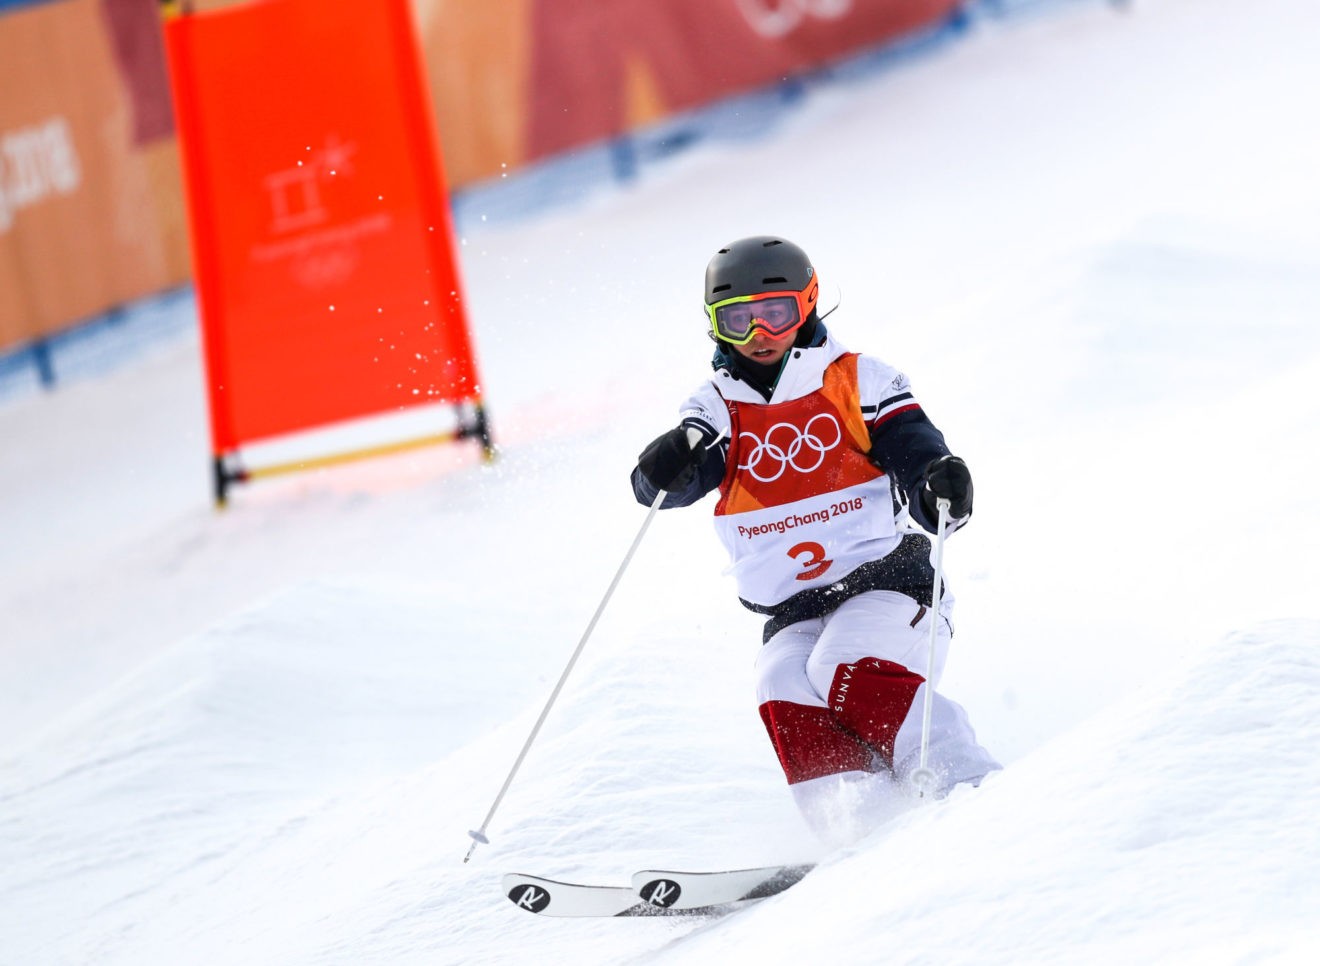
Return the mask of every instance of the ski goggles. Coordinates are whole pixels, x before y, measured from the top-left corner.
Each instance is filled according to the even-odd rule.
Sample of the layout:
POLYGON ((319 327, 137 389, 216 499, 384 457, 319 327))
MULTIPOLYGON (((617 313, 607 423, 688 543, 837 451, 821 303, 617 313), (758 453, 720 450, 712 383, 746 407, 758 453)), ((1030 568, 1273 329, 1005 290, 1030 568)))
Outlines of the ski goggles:
POLYGON ((770 292, 730 298, 705 306, 717 339, 736 345, 747 345, 759 331, 774 339, 784 338, 799 328, 810 314, 818 289, 814 279, 805 292, 770 292))

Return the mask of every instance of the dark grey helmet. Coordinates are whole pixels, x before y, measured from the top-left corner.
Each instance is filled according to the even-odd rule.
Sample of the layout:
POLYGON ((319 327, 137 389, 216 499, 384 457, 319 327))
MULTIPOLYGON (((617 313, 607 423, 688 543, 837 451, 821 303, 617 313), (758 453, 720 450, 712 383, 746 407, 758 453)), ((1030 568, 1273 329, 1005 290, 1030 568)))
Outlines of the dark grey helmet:
POLYGON ((738 296, 781 291, 805 292, 808 312, 814 310, 819 292, 815 271, 805 251, 791 242, 774 236, 754 236, 738 240, 720 249, 708 264, 705 277, 705 304, 710 305, 722 300, 738 296))

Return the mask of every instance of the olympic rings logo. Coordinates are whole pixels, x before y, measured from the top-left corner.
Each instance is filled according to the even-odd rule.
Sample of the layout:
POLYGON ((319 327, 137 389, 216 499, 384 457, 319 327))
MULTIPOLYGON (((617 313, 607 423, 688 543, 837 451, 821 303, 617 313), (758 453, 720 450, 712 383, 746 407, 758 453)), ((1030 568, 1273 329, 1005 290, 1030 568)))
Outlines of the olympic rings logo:
POLYGON ((780 478, 789 467, 800 473, 811 473, 823 464, 826 453, 842 442, 842 431, 835 417, 828 413, 819 413, 808 421, 804 431, 787 422, 777 423, 766 432, 764 441, 751 432, 740 432, 740 438, 749 438, 754 444, 744 463, 737 469, 749 471, 752 477, 762 483, 772 482, 780 478), (818 423, 823 434, 834 437, 828 442, 816 433, 818 423))

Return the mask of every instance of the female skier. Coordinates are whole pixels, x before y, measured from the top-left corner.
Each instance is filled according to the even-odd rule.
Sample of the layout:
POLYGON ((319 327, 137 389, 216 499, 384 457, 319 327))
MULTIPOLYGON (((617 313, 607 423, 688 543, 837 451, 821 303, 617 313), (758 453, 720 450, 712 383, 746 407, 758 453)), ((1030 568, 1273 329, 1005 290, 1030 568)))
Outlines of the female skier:
MULTIPOLYGON (((780 237, 758 236, 737 240, 714 255, 706 269, 704 302, 716 349, 711 377, 681 407, 681 423, 646 446, 631 477, 634 494, 646 506, 666 489, 662 508, 688 506, 718 487, 714 524, 730 556, 742 605, 767 617, 756 669, 758 709, 794 796, 810 826, 826 840, 852 840, 892 814, 919 762, 925 689, 940 678, 950 638, 952 601, 946 590, 934 609, 930 532, 937 530, 937 498, 950 501, 948 534, 962 527, 972 514, 971 474, 918 405, 905 375, 874 357, 849 352, 828 333, 817 311, 819 279, 805 251, 780 237), (926 681, 931 621, 938 622, 933 681, 926 681), (700 431, 701 442, 690 446, 688 429, 700 431)), ((977 741, 962 707, 934 692, 927 766, 937 775, 937 798, 960 782, 976 784, 999 765, 977 741)))

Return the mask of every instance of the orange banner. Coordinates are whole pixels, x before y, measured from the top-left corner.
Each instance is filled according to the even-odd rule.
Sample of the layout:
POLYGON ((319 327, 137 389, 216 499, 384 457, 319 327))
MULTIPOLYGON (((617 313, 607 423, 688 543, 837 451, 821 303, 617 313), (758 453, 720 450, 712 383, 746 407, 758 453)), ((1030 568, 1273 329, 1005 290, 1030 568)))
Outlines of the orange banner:
POLYGON ((957 7, 962 0, 674 0, 661 4, 646 0, 537 0, 532 6, 532 56, 528 81, 531 93, 526 154, 532 160, 626 131, 665 114, 703 104, 722 96, 763 86, 930 23, 957 7))
POLYGON ((454 185, 496 176, 555 153, 615 137, 669 115, 731 95, 763 87, 940 22, 962 5, 959 0, 548 0, 417 0, 439 126, 454 185))
MULTIPOLYGON (((406 123, 437 125, 452 186, 495 178, 558 152, 590 145, 722 97, 753 90, 939 23, 959 7, 957 0, 497 0, 396 0, 387 15, 398 20, 397 5, 416 11, 434 110, 414 105, 406 123)), ((162 65, 157 0, 64 0, 3 12, 0 33, 0 348, 58 331, 113 306, 187 280, 188 259, 175 144, 162 65)), ((244 88, 252 109, 286 104, 280 91, 313 74, 317 63, 339 56, 341 48, 315 49, 323 33, 304 31, 292 62, 279 50, 256 39, 246 48, 258 80, 244 88)), ((264 265, 299 262, 303 274, 333 272, 330 235, 285 257, 265 238, 264 265)), ((270 0, 192 0, 193 19, 240 17, 262 24, 270 0)), ((376 37, 370 3, 322 4, 328 44, 330 26, 376 37)), ((360 44, 348 49, 358 70, 376 72, 403 69, 386 57, 364 54, 360 44)), ((217 170, 201 165, 193 177, 228 177, 232 156, 217 170)), ((340 233, 340 253, 359 250, 364 224, 354 240, 340 233)), ((308 137, 303 149, 336 151, 335 143, 308 137)), ((217 96, 222 107, 238 102, 197 86, 193 99, 217 96)), ((284 135, 298 131, 282 119, 265 122, 284 135)), ((411 51, 408 70, 422 74, 411 51)))
POLYGON ((196 281, 203 324, 214 452, 220 455, 248 443, 353 418, 429 403, 479 401, 480 395, 454 250, 447 192, 409 6, 406 0, 269 0, 170 20, 166 34, 191 217, 196 281))
MULTIPOLYGON (((178 175, 168 128, 136 111, 108 26, 108 8, 96 0, 66 0, 5 13, 0 31, 0 347, 46 335, 113 306, 183 281, 187 274, 187 254, 179 234, 178 175)), ((151 50, 131 41, 117 49, 139 65, 151 64, 151 50)), ((154 16, 152 0, 137 0, 148 12, 154 16)), ((156 78, 164 84, 157 49, 156 78)), ((149 87, 151 75, 138 71, 149 87)))

